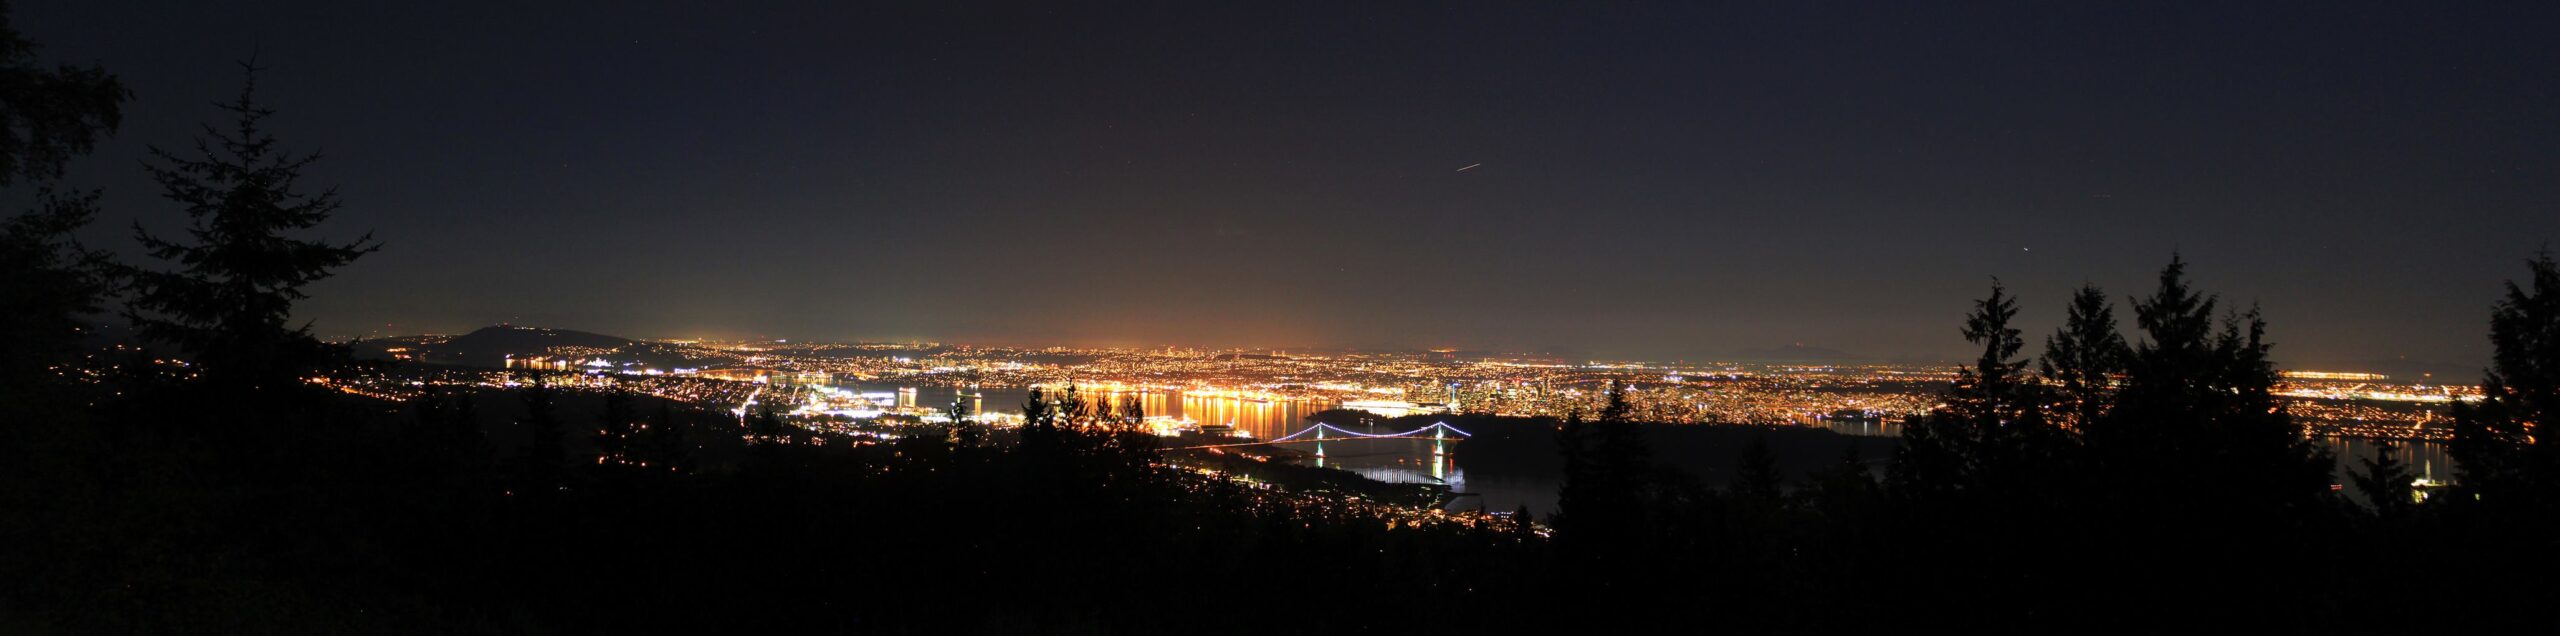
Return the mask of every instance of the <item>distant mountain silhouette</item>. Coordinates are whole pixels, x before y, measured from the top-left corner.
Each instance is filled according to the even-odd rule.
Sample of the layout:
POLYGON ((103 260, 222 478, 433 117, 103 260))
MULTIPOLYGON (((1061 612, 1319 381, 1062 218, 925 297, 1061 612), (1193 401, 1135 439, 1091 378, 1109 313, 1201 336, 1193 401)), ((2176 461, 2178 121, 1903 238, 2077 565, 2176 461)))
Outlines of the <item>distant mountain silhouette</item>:
POLYGON ((635 355, 647 353, 664 345, 627 338, 581 331, 498 325, 480 329, 461 336, 444 339, 428 336, 418 336, 369 340, 358 344, 357 355, 365 357, 390 357, 388 349, 403 346, 420 362, 463 366, 502 367, 509 356, 524 357, 548 355, 553 347, 571 346, 630 352, 635 355))
POLYGON ((446 342, 435 348, 441 354, 469 358, 503 359, 504 355, 538 355, 551 347, 572 346, 618 349, 640 344, 638 340, 589 332, 499 325, 480 329, 446 342))
POLYGON ((1808 346, 1802 343, 1792 343, 1785 346, 1736 350, 1725 353, 1723 357, 1738 361, 1771 362, 1846 362, 1865 360, 1865 358, 1834 349, 1808 346))

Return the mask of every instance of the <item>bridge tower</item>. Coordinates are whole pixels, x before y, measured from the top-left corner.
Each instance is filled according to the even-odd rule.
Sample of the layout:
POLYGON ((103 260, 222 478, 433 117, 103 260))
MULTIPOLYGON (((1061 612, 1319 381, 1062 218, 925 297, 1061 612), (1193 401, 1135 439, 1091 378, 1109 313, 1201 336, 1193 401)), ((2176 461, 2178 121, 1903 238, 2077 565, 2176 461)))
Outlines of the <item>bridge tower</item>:
POLYGON ((1325 438, 1325 427, 1322 423, 1318 423, 1315 431, 1316 441, 1316 465, 1319 469, 1325 467, 1326 461, 1326 454, 1323 442, 1325 438))
POLYGON ((1446 476, 1447 459, 1445 449, 1445 443, 1446 427, 1445 423, 1436 423, 1433 427, 1432 475, 1434 479, 1445 480, 1446 476))

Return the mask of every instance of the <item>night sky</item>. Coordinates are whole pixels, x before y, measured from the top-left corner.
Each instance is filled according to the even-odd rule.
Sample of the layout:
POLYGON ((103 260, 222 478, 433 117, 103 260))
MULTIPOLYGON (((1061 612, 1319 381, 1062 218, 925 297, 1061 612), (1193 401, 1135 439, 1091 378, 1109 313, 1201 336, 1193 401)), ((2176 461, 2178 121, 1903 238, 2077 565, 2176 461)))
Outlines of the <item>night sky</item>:
POLYGON ((1214 2, 1059 9, 799 6, 715 9, 630 3, 74 2, 20 2, 16 25, 57 61, 105 64, 136 91, 121 134, 72 170, 75 182, 107 188, 107 214, 88 240, 129 251, 128 223, 172 228, 180 217, 136 166, 146 145, 180 148, 239 83, 232 61, 258 51, 276 130, 289 147, 327 151, 309 182, 340 185, 347 204, 330 233, 375 232, 388 246, 315 289, 301 312, 323 336, 459 331, 502 321, 631 335, 1263 347, 1457 347, 1690 360, 1797 343, 1883 359, 1960 358, 1960 316, 1996 275, 2022 296, 2031 340, 2058 323, 2068 288, 2093 281, 2120 298, 2144 291, 2173 252, 2184 253, 2202 286, 2266 311, 2281 362, 2312 367, 2404 358, 2475 370, 2485 363, 2487 309, 2534 249, 2560 240, 2560 20, 2553 3, 2257 4, 2035 3, 1951 13, 1910 3, 1280 3, 1214 2))

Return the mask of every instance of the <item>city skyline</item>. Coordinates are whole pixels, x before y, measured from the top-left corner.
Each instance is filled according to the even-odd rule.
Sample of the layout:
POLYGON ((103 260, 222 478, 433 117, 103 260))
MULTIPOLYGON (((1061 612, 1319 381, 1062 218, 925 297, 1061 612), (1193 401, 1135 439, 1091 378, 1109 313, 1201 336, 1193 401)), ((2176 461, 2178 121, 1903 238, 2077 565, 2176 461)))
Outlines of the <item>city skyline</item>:
MULTIPOLYGON (((1427 355, 1462 362, 1524 362, 1570 366, 1633 365, 1665 369, 1737 365, 1885 367, 1946 372, 1967 362, 1952 356, 1878 356, 1795 343, 1758 349, 1744 349, 1685 356, 1602 355, 1589 351, 1486 349, 1386 345, 1276 347, 1173 343, 1131 344, 1093 344, 1029 341, 951 341, 930 339, 840 338, 704 335, 718 330, 702 330, 674 335, 612 333, 569 327, 502 322, 447 331, 379 332, 356 336, 319 335, 326 339, 375 347, 422 338, 447 338, 504 329, 584 334, 652 344, 719 347, 808 346, 850 346, 866 348, 974 349, 987 351, 1148 353, 1161 351, 1187 353, 1235 353, 1321 356, 1344 355, 1427 355)), ((2374 376, 2421 383, 2469 384, 2474 369, 2427 360, 2289 361, 2279 358, 2278 367, 2288 374, 2374 376)), ((2022 353, 2031 358, 2045 355, 2042 343, 2028 345, 2022 353)))
POLYGON ((1448 347, 1676 359, 1802 343, 1878 359, 1959 359, 1965 348, 1949 326, 1996 276, 2018 294, 2031 335, 2058 325, 2070 287, 2096 282, 2120 303, 2175 253, 2229 305, 2264 309, 2281 359, 2310 365, 2398 359, 2475 370, 2487 361, 2478 317, 2533 251, 2560 236, 2560 128, 2551 123, 2553 57, 2532 5, 2445 11, 2357 6, 2090 8, 1948 13, 1912 8, 1629 6, 1589 13, 1533 8, 1173 6, 1146 12, 985 8, 758 8, 706 15, 678 8, 263 5, 166 7, 97 2, 19 7, 18 24, 46 34, 46 56, 113 67, 136 92, 123 128, 67 181, 105 190, 93 243, 115 248, 129 220, 165 230, 177 216, 131 166, 148 146, 179 147, 239 80, 230 60, 257 55, 288 144, 332 153, 312 177, 339 185, 348 202, 333 231, 375 230, 397 241, 324 283, 297 312, 326 336, 459 330, 501 321, 630 334, 1220 347, 1448 347))

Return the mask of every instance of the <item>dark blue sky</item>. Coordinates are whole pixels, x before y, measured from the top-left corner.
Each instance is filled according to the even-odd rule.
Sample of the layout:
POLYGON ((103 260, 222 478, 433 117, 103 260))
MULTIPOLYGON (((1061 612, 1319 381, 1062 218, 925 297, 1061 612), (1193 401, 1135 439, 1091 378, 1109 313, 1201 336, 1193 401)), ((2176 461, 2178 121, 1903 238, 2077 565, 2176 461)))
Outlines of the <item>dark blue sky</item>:
POLYGON ((285 143, 328 152, 311 178, 343 187, 342 235, 372 228, 389 246, 316 289, 303 310, 322 333, 452 331, 504 320, 629 334, 1239 346, 1466 346, 1671 358, 1799 342, 1881 357, 1961 355, 1960 314, 1996 275, 2024 296, 2031 335, 2058 323, 2067 288, 2087 280, 2130 296, 2177 250, 2207 288, 2266 310, 2283 360, 2300 365, 2405 357, 2475 368, 2484 362, 2487 306, 2533 250, 2560 237, 2560 27, 2551 3, 2027 3, 1953 11, 1911 3, 1194 3, 1061 7, 735 7, 629 3, 160 3, 84 0, 18 6, 18 26, 57 60, 105 64, 137 91, 124 131, 74 173, 109 190, 105 245, 130 218, 160 227, 177 219, 135 166, 146 143, 179 148, 239 79, 230 61, 258 50, 285 143))

